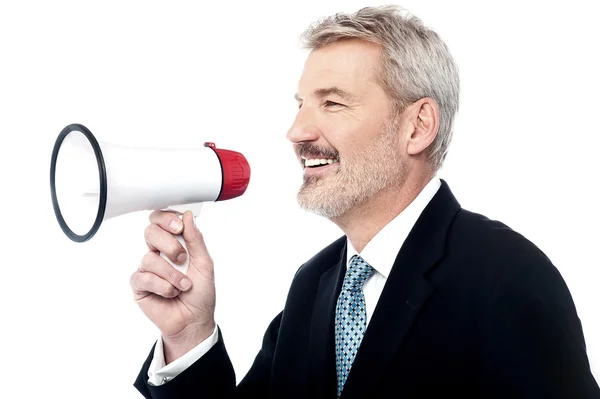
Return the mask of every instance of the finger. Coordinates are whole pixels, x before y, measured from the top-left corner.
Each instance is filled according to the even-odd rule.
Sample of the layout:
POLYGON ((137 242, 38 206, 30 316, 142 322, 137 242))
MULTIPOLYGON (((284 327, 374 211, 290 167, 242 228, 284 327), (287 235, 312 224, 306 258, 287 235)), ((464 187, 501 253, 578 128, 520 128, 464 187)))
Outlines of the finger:
POLYGON ((155 294, 167 298, 175 298, 180 292, 177 288, 167 281, 152 273, 148 272, 143 272, 138 270, 131 275, 130 283, 135 296, 138 300, 150 294, 155 294))
POLYGON ((203 259, 210 258, 203 236, 195 224, 193 216, 191 211, 186 211, 183 215, 184 230, 182 235, 185 241, 190 257, 193 257, 197 259, 203 259))
POLYGON ((148 252, 142 260, 139 270, 142 272, 149 272, 167 281, 172 285, 182 291, 186 291, 190 289, 192 285, 191 280, 167 262, 160 256, 152 252, 148 252))
POLYGON ((166 231, 176 234, 180 234, 184 226, 181 220, 180 216, 173 212, 157 210, 150 213, 149 219, 152 224, 157 224, 166 231))
POLYGON ((159 251, 163 253, 171 260, 181 265, 186 260, 187 256, 186 250, 172 234, 164 230, 159 226, 155 224, 151 224, 146 227, 144 234, 146 242, 149 248, 154 251, 159 251))

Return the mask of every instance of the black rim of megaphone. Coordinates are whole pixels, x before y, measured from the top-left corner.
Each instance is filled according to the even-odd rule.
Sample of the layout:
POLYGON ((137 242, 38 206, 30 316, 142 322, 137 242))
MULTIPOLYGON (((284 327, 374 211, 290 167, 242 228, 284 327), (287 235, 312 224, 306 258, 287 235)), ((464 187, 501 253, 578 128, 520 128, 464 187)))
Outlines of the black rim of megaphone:
POLYGON ((107 181, 105 165, 101 149, 98 142, 89 129, 82 125, 76 123, 68 125, 64 128, 56 140, 52 154, 51 163, 50 177, 52 201, 55 214, 59 224, 64 233, 72 240, 76 242, 84 242, 93 237, 100 227, 104 217, 107 199, 107 181), (56 193, 55 180, 56 163, 61 145, 66 136, 75 130, 85 135, 92 147, 94 151, 98 167, 100 182, 100 199, 96 218, 94 223, 90 230, 84 235, 79 235, 71 230, 65 221, 60 210, 56 193))

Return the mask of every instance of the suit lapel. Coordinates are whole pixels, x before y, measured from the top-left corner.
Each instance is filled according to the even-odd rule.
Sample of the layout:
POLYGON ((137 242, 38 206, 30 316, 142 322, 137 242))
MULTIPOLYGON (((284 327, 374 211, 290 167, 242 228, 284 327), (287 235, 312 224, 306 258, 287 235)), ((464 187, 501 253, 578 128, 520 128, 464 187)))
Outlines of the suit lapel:
POLYGON ((344 244, 339 255, 332 267, 322 274, 315 300, 310 329, 310 346, 309 350, 310 364, 310 379, 314 384, 315 391, 312 397, 317 398, 336 398, 337 381, 335 361, 334 326, 335 310, 339 293, 343 282, 345 271, 346 245, 344 244))
POLYGON ((389 363, 400 347, 415 318, 434 290, 427 280, 426 274, 444 255, 445 236, 452 220, 460 208, 460 206, 450 191, 446 183, 442 179, 442 186, 425 209, 407 238, 399 253, 393 266, 355 359, 342 394, 342 398, 365 398, 376 388, 379 377, 383 374, 389 363))

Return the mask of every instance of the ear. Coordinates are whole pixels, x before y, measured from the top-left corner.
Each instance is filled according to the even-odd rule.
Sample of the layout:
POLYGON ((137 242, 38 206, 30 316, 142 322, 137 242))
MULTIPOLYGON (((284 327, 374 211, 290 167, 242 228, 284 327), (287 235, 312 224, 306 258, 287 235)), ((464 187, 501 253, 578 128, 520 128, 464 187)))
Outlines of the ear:
POLYGON ((411 123, 413 130, 407 141, 407 152, 411 155, 418 155, 427 149, 437 136, 439 125, 439 107, 436 101, 431 98, 427 97, 419 100, 411 105, 411 123))

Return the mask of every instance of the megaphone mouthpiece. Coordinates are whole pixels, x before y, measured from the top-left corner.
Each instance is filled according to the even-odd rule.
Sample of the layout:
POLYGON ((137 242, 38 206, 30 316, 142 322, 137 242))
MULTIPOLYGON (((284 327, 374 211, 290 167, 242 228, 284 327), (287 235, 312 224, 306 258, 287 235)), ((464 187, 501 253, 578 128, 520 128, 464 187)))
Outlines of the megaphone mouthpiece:
POLYGON ((212 148, 218 156, 221 165, 223 176, 223 182, 221 191, 216 201, 227 200, 241 196, 246 190, 249 184, 250 172, 250 167, 244 156, 238 152, 221 149, 217 149, 215 144, 211 142, 206 142, 205 146, 212 148))

